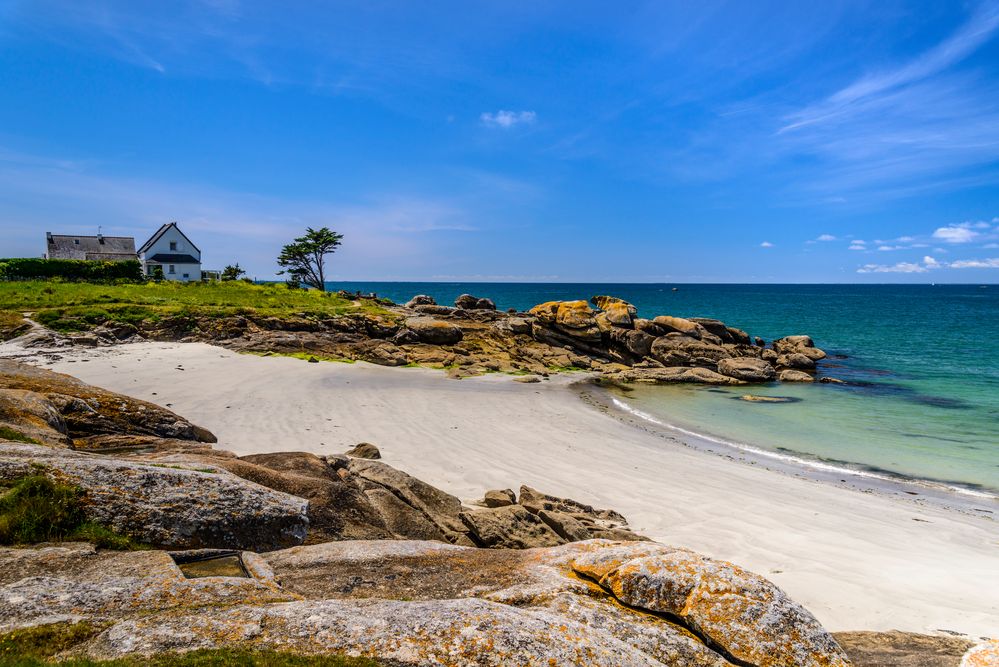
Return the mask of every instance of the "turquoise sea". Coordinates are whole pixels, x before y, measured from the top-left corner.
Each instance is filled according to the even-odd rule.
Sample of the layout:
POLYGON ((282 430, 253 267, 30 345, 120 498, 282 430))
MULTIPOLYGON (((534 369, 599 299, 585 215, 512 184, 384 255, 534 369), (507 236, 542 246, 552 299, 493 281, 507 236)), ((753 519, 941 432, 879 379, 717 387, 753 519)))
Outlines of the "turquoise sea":
POLYGON ((869 472, 938 481, 972 492, 999 493, 999 285, 792 285, 417 283, 334 283, 331 288, 372 292, 402 303, 415 294, 429 294, 445 305, 464 292, 492 298, 500 308, 526 309, 543 301, 609 294, 631 301, 643 316, 665 315, 714 317, 769 340, 783 335, 808 333, 831 357, 821 364, 821 373, 848 381, 849 385, 774 385, 733 390, 683 386, 638 388, 619 401, 660 422, 738 445, 869 472), (801 399, 792 403, 766 404, 737 400, 746 391, 801 399))

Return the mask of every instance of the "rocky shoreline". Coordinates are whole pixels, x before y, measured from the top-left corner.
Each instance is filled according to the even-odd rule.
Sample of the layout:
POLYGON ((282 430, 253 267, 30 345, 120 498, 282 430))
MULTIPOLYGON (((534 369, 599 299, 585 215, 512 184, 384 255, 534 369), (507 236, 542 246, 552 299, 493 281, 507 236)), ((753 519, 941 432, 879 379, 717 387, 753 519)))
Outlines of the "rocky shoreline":
POLYGON ((954 665, 971 643, 917 635, 849 633, 832 637, 811 615, 765 578, 687 550, 649 542, 630 531, 622 515, 530 489, 489 491, 473 506, 380 461, 377 447, 364 442, 341 456, 290 453, 237 456, 215 447, 213 434, 164 408, 88 385, 70 377, 6 359, 0 362, 0 426, 36 442, 0 441, 0 485, 37 473, 80 488, 88 517, 155 549, 117 553, 76 543, 0 548, 0 632, 17 628, 89 624, 93 631, 60 655, 99 659, 216 647, 371 656, 388 665, 460 664, 717 665, 954 665))
POLYGON ((380 305, 384 312, 328 316, 301 314, 279 318, 252 315, 186 315, 136 323, 110 322, 92 324, 86 333, 63 335, 43 329, 21 327, 15 332, 24 346, 56 349, 62 345, 102 346, 137 340, 207 342, 240 352, 299 355, 311 360, 361 360, 385 366, 417 365, 439 367, 458 378, 500 371, 541 376, 564 370, 593 370, 609 381, 623 383, 736 385, 771 382, 839 382, 821 373, 821 362, 827 355, 806 335, 791 335, 768 342, 718 320, 660 315, 650 319, 638 317, 636 307, 613 296, 595 296, 589 301, 544 302, 525 312, 499 312, 491 300, 464 294, 451 306, 437 305, 430 296, 418 295, 404 305, 380 305))

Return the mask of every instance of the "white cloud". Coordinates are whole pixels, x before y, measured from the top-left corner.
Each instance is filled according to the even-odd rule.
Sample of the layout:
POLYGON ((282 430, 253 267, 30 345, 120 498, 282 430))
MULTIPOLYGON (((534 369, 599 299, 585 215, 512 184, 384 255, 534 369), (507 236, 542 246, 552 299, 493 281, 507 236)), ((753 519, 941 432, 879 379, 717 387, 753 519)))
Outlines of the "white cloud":
POLYGON ((999 243, 989 243, 982 246, 985 249, 994 249, 999 248, 999 243))
POLYGON ((951 262, 949 266, 956 269, 975 268, 999 268, 999 258, 988 258, 990 259, 978 260, 960 260, 951 262))
POLYGON ((765 248, 770 248, 774 246, 775 245, 768 241, 765 241, 760 244, 760 247, 765 248))
POLYGON ((933 232, 932 237, 950 243, 967 243, 972 241, 979 236, 979 233, 972 230, 970 223, 963 223, 959 224, 954 224, 939 228, 933 232))
POLYGON ((854 251, 863 251, 867 250, 866 246, 861 243, 855 242, 850 245, 848 249, 854 251))
POLYGON ((941 264, 932 256, 924 256, 923 261, 924 265, 928 268, 940 268, 941 264))
POLYGON ((532 125, 536 120, 536 113, 533 111, 518 111, 500 110, 494 113, 485 112, 480 115, 480 119, 483 124, 489 127, 496 127, 507 129, 519 125, 532 125))
POLYGON ((921 264, 908 262, 900 262, 893 265, 887 265, 867 264, 857 270, 857 273, 925 273, 928 269, 921 264))
POLYGON ((836 237, 833 235, 827 234, 821 234, 816 240, 821 242, 836 241, 836 237))

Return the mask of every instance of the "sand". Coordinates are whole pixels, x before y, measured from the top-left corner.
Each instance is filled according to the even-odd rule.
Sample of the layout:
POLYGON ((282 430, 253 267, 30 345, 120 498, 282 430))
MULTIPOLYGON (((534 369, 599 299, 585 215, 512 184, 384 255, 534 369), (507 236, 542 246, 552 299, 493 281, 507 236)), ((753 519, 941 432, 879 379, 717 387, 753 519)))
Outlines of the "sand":
POLYGON ((975 637, 999 634, 999 506, 993 502, 962 512, 900 494, 861 491, 810 477, 803 471, 777 471, 729 456, 708 453, 639 429, 581 400, 570 376, 524 385, 503 374, 457 381, 429 369, 390 369, 367 364, 309 363, 293 358, 242 356, 210 345, 141 343, 108 349, 73 352, 48 366, 106 388, 163 405, 216 433, 220 447, 242 454, 282 451, 341 452, 363 440, 380 446, 385 461, 469 501, 491 488, 518 488, 521 483, 624 513, 635 529, 661 542, 683 546, 736 563, 769 577, 816 615, 831 630, 957 631, 975 637))

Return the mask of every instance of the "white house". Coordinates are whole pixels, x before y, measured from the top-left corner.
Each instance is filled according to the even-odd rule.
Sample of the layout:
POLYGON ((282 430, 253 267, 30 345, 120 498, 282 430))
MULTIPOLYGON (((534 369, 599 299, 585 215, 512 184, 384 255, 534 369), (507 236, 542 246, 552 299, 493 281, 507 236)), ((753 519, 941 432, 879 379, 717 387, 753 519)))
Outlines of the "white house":
POLYGON ((162 266, 164 278, 168 280, 186 281, 200 281, 202 277, 201 262, 201 252, 179 228, 175 221, 160 227, 154 235, 139 248, 137 255, 147 276, 153 275, 154 267, 162 266))

